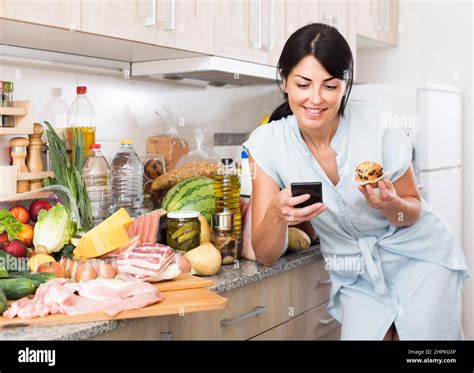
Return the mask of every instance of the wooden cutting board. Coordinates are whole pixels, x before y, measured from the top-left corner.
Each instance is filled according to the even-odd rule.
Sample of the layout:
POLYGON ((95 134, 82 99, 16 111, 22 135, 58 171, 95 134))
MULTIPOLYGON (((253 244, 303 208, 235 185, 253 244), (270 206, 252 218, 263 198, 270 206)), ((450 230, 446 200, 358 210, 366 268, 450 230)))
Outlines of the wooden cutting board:
POLYGON ((184 315, 188 313, 224 309, 227 303, 227 299, 204 288, 189 289, 163 292, 163 300, 155 304, 142 309, 122 311, 114 317, 109 317, 104 312, 70 316, 61 314, 51 315, 44 317, 29 319, 22 319, 18 318, 8 319, 0 316, 0 329, 4 329, 14 327, 37 326, 37 327, 99 321, 161 316, 179 314, 184 315))
POLYGON ((213 281, 209 279, 194 276, 188 273, 181 273, 176 279, 158 282, 154 284, 160 292, 174 291, 179 290, 199 288, 207 288, 213 285, 213 281))
MULTIPOLYGON (((46 326, 88 322, 158 316, 214 310, 223 309, 227 303, 226 299, 206 289, 213 284, 213 280, 202 278, 187 273, 183 273, 175 279, 159 282, 154 284, 162 294, 164 299, 158 303, 142 309, 123 311, 114 317, 109 317, 103 312, 72 316, 64 315, 50 315, 42 318, 26 319, 8 319, 0 316, 0 329, 11 327, 34 326, 46 326)), ((9 300, 9 305, 13 302, 9 300)))

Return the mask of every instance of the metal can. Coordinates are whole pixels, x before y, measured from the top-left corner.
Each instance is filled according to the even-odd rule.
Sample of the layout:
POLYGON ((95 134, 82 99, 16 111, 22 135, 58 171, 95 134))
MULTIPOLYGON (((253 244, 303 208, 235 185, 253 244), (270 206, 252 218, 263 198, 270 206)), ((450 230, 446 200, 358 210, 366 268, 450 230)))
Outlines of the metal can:
POLYGON ((199 219, 200 213, 197 211, 178 211, 176 212, 169 212, 167 215, 167 244, 172 248, 178 251, 186 252, 200 245, 200 235, 201 225, 199 219))

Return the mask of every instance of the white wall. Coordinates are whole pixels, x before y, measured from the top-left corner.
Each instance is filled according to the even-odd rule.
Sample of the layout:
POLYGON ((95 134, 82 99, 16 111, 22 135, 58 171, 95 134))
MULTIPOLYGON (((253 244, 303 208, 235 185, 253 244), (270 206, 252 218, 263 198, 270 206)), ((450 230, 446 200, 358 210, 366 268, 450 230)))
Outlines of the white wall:
POLYGON ((88 96, 95 108, 97 125, 96 142, 101 143, 106 156, 110 161, 118 149, 122 138, 129 137, 134 140, 134 148, 140 156, 146 155, 146 143, 148 136, 162 133, 166 130, 153 110, 164 112, 164 108, 169 108, 177 118, 182 118, 181 122, 183 126, 179 128, 180 134, 188 140, 193 139, 193 129, 198 126, 207 127, 209 135, 209 144, 213 145, 213 132, 248 132, 255 128, 261 118, 275 108, 280 99, 276 85, 244 87, 196 87, 158 81, 126 80, 120 77, 79 73, 54 69, 47 69, 6 64, 0 64, 0 80, 14 81, 14 100, 32 100, 34 107, 34 121, 54 120, 47 113, 51 111, 52 95, 52 88, 62 88, 62 97, 69 106, 76 96, 75 85, 86 85, 88 89, 88 96))
MULTIPOLYGON (((471 272, 474 268, 474 210, 473 190, 474 168, 473 96, 474 88, 473 84, 474 42, 473 28, 474 12, 472 1, 413 1, 401 0, 399 5, 400 35, 399 46, 395 48, 358 51, 358 78, 359 82, 410 81, 429 81, 459 86, 464 90, 463 109, 463 233, 462 245, 469 263, 471 272)), ((474 339, 474 312, 473 299, 474 287, 472 277, 466 284, 464 302, 464 330, 467 339, 474 339)))

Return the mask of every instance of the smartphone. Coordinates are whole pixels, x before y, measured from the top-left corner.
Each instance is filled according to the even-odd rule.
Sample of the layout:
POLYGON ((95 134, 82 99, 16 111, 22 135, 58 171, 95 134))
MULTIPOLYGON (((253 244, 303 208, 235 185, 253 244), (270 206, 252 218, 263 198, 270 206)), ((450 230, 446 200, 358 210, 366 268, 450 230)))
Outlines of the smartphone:
POLYGON ((321 203, 323 202, 322 195, 322 182, 297 182, 295 183, 291 183, 291 191, 293 197, 298 196, 305 194, 310 194, 310 198, 304 202, 301 203, 295 206, 296 208, 300 208, 308 206, 318 202, 321 203))

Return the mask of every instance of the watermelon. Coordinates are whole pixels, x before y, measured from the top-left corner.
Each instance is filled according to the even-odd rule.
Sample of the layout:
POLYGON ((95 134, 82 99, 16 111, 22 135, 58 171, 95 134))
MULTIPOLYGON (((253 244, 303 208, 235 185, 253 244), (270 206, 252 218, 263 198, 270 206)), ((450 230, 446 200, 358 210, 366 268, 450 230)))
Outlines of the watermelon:
POLYGON ((211 224, 212 215, 215 211, 214 181, 212 178, 202 177, 194 177, 182 181, 170 189, 163 200, 162 207, 169 212, 174 211, 198 211, 205 217, 209 224, 211 224))

